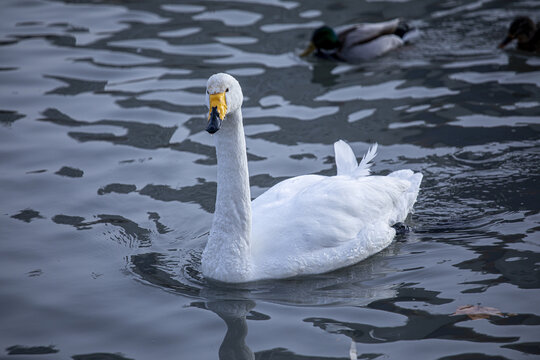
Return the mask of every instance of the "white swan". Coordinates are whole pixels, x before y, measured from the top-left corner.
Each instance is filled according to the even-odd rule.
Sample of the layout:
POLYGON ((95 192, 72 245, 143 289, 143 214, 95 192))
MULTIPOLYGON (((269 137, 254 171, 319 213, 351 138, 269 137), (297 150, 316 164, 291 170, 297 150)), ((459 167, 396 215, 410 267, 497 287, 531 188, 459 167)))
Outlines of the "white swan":
POLYGON ((231 75, 220 73, 210 77, 207 84, 207 98, 209 109, 207 131, 214 134, 217 157, 217 193, 215 210, 211 231, 202 256, 202 274, 207 278, 224 282, 245 282, 263 279, 285 278, 299 275, 321 273, 356 263, 390 245, 395 233, 391 225, 404 220, 416 200, 423 174, 401 169, 386 176, 369 176, 369 163, 375 155, 376 145, 372 147, 358 165, 351 147, 341 140, 334 144, 337 169, 337 176, 305 175, 287 179, 269 189, 252 202, 250 195, 249 177, 241 108, 243 96, 239 83, 231 75))

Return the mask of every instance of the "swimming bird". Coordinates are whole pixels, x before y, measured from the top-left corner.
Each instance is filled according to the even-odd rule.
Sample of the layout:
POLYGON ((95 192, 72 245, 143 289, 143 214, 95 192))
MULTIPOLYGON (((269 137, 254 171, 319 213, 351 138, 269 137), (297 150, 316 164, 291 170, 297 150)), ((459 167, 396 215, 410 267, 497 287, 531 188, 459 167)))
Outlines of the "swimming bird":
POLYGON ((353 25, 349 25, 338 29, 337 33, 330 26, 323 26, 315 30, 313 34, 309 45, 300 56, 307 56, 316 50, 316 55, 320 57, 349 62, 356 62, 371 59, 379 56, 391 50, 401 47, 405 42, 404 37, 411 29, 406 23, 402 22, 398 19, 394 19, 389 21, 376 23, 361 23, 353 25))
POLYGON ((214 135, 217 159, 217 195, 211 230, 201 260, 201 269, 204 277, 222 282, 237 283, 266 279, 274 279, 327 272, 356 263, 382 250, 390 244, 395 234, 391 225, 404 220, 416 201, 422 174, 407 170, 396 171, 386 176, 369 176, 370 161, 375 157, 377 146, 373 146, 358 164, 352 149, 343 141, 337 141, 334 146, 337 169, 337 176, 306 175, 290 178, 277 184, 251 202, 246 146, 241 109, 243 94, 239 82, 228 74, 220 73, 208 78, 206 99, 209 109, 206 131, 214 135))
POLYGON ((497 46, 502 49, 513 40, 517 38, 517 48, 520 50, 532 52, 540 52, 540 22, 536 24, 528 17, 524 16, 517 16, 512 22, 509 28, 506 38, 497 46))

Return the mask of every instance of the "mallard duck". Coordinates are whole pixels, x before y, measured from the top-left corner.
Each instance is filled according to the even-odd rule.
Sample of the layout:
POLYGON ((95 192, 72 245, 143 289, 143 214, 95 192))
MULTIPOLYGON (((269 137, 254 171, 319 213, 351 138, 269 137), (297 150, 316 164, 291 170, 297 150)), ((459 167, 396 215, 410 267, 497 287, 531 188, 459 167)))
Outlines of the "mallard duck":
POLYGON ((512 22, 509 28, 506 38, 497 46, 502 49, 513 40, 517 38, 517 49, 532 52, 540 52, 540 23, 535 24, 529 17, 523 16, 517 16, 512 22))
POLYGON ((316 56, 349 62, 354 62, 366 60, 374 58, 399 47, 404 44, 404 36, 410 31, 410 27, 406 23, 402 22, 398 19, 376 23, 362 23, 346 26, 334 31, 331 27, 323 26, 315 30, 313 34, 309 45, 300 56, 307 56, 316 50, 316 56))
POLYGON ((370 162, 376 154, 376 145, 371 148, 359 164, 351 148, 342 140, 334 144, 337 176, 306 175, 290 178, 281 182, 269 189, 253 201, 251 200, 246 148, 241 107, 244 98, 240 85, 231 75, 220 73, 209 77, 207 84, 207 101, 209 112, 206 130, 214 136, 217 158, 217 196, 212 225, 206 246, 202 255, 201 267, 203 276, 218 281, 235 283, 266 279, 274 279, 326 272, 356 263, 382 250, 390 244, 395 234, 393 224, 404 220, 416 201, 422 174, 407 170, 396 171, 386 176, 369 176, 370 162))

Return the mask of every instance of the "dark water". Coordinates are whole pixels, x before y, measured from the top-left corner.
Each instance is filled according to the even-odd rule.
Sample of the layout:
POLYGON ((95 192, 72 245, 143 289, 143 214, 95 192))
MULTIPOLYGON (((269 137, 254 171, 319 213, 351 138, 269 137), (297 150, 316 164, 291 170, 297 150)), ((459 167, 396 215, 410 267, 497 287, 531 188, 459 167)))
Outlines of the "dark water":
POLYGON ((0 15, 0 359, 351 359, 531 359, 540 355, 540 216, 539 212, 540 128, 540 56, 495 49, 513 16, 525 13, 540 21, 540 1, 367 1, 345 2, 279 0, 199 1, 191 3, 3 0, 0 15), (200 255, 206 240, 214 208, 216 160, 211 136, 204 131, 204 86, 209 75, 223 70, 236 76, 245 91, 244 111, 253 197, 284 178, 309 173, 334 174, 332 142, 340 138, 348 141, 359 156, 375 141, 381 145, 373 172, 380 174, 405 167, 424 173, 423 187, 409 224, 413 228, 384 251, 352 267, 317 276, 226 287, 206 282, 199 273, 200 255), (408 18, 422 33, 416 42, 380 59, 353 66, 297 57, 314 28, 324 22, 333 25, 393 18, 408 18), (493 315, 478 319, 453 314, 464 305, 477 305, 493 315))

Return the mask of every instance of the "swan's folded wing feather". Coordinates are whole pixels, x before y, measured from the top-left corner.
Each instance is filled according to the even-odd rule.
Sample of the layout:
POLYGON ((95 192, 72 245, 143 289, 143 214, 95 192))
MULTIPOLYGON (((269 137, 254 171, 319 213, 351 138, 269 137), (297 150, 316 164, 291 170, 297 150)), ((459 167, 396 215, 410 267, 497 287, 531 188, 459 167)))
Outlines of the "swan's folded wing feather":
POLYGON ((340 140, 334 143, 335 160, 337 169, 337 175, 352 175, 357 168, 358 164, 354 153, 350 146, 342 140, 340 140))
POLYGON ((373 229, 373 224, 380 224, 376 228, 387 234, 388 227, 400 217, 406 200, 402 199, 410 185, 409 182, 395 178, 376 176, 357 178, 339 176, 329 177, 316 176, 315 178, 301 179, 305 177, 291 179, 277 185, 277 189, 271 189, 253 202, 252 207, 253 215, 252 242, 253 252, 282 252, 287 249, 304 253, 330 247, 340 246, 348 242, 356 240, 364 229, 373 229))
POLYGON ((277 204, 286 202, 303 190, 309 189, 309 187, 325 178, 324 176, 318 175, 303 175, 284 180, 270 188, 258 197, 252 201, 252 211, 257 208, 260 207, 276 206, 277 204))
POLYGON ((357 168, 354 172, 354 176, 357 177, 364 176, 368 176, 370 173, 370 168, 372 165, 371 161, 374 159, 377 154, 378 144, 374 143, 369 149, 367 153, 364 155, 357 168))
POLYGON ((358 164, 354 153, 350 146, 342 140, 340 140, 334 143, 335 158, 337 170, 337 175, 342 175, 358 177, 364 176, 368 176, 370 173, 371 162, 377 154, 378 145, 376 143, 371 146, 368 151, 363 157, 360 163, 358 164))

